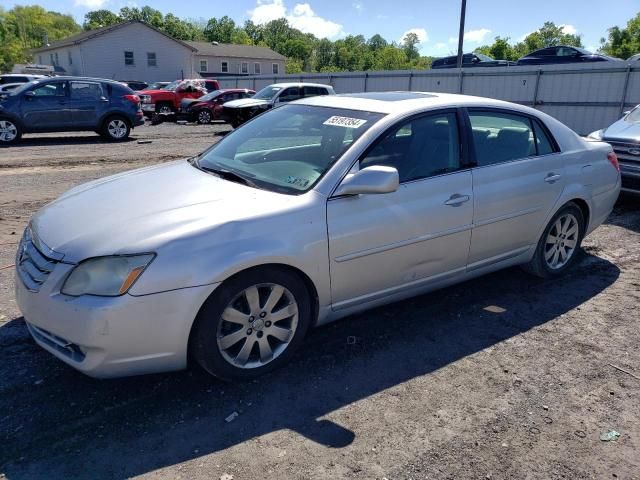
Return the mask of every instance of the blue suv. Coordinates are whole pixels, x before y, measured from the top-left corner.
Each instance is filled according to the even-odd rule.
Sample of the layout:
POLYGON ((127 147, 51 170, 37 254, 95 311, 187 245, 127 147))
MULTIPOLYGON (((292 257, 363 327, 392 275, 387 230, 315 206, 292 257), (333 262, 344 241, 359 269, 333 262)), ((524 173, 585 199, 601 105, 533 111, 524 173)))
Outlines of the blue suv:
POLYGON ((145 124, 139 97, 127 86, 121 83, 109 80, 79 77, 52 77, 30 82, 0 97, 0 145, 8 145, 18 142, 23 133, 40 132, 93 131, 110 140, 119 141, 127 138, 132 128, 145 124))

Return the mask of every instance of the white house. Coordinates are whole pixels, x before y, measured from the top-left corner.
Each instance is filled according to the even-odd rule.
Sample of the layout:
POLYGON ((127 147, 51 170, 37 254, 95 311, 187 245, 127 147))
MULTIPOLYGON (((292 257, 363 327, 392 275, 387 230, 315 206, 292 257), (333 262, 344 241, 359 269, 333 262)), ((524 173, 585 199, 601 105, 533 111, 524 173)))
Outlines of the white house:
POLYGON ((184 78, 212 77, 230 75, 284 73, 286 58, 268 48, 248 45, 236 45, 201 42, 188 42, 175 39, 149 25, 139 21, 130 21, 116 25, 83 32, 40 48, 32 50, 33 60, 39 64, 61 67, 70 75, 97 77, 120 80, 167 81, 184 78))

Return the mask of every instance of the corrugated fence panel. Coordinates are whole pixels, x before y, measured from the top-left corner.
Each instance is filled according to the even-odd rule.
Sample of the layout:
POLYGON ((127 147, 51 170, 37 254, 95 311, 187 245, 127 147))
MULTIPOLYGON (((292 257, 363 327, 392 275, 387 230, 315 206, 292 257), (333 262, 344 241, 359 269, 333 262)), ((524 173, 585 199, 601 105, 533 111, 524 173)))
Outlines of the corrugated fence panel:
MULTIPOLYGON (((533 105, 564 122, 582 135, 607 126, 620 116, 626 83, 626 109, 640 103, 640 66, 616 62, 602 62, 594 65, 573 64, 481 69, 466 69, 462 71, 462 93, 511 101, 528 105, 533 105)), ((219 80, 222 87, 229 88, 239 87, 260 89, 272 83, 285 82, 307 82, 331 84, 337 93, 348 93, 366 91, 393 91, 404 90, 460 93, 461 71, 456 69, 443 70, 378 72, 325 73, 246 77, 224 77, 219 80)))
POLYGON ((538 107, 538 109, 554 117, 580 134, 585 135, 593 131, 606 127, 618 119, 620 110, 619 107, 570 106, 548 106, 544 105, 538 107))
POLYGON ((397 75, 393 76, 383 75, 370 75, 367 80, 367 91, 403 91, 409 89, 410 74, 408 72, 405 76, 397 75))
POLYGON ((415 91, 435 92, 448 93, 459 93, 459 75, 447 75, 434 72, 428 75, 422 73, 414 75, 412 79, 412 90, 415 91))
POLYGON ((536 73, 524 74, 518 75, 472 75, 464 77, 463 88, 465 94, 488 97, 498 99, 522 103, 531 103, 534 97, 537 75, 536 73))

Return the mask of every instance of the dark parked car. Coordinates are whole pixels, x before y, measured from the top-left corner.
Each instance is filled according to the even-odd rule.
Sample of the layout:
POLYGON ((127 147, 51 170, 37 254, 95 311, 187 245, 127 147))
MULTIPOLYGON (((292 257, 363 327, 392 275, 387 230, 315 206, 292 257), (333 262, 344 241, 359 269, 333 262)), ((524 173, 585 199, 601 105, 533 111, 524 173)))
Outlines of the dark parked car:
POLYGON ((202 124, 207 124, 214 120, 220 120, 223 108, 223 104, 230 101, 252 97, 256 92, 249 89, 221 89, 209 93, 197 99, 186 98, 181 101, 180 116, 189 121, 196 121, 202 124))
POLYGON ((335 95, 333 87, 329 85, 309 83, 277 83, 265 87, 250 98, 231 101, 224 104, 222 114, 222 119, 231 124, 234 128, 261 113, 282 104, 308 97, 328 95, 335 95))
POLYGON ((625 112, 623 117, 608 127, 591 133, 588 137, 600 141, 608 142, 613 148, 617 156, 621 171, 622 185, 622 190, 629 193, 640 194, 640 105, 638 105, 630 111, 625 112))
POLYGON ((119 82, 101 79, 78 77, 53 77, 29 82, 0 98, 0 145, 7 145, 17 142, 23 133, 40 132, 85 131, 94 131, 111 140, 123 140, 127 138, 131 129, 144 123, 139 97, 128 87, 119 82))
MULTIPOLYGON (((508 66, 515 65, 515 62, 504 60, 496 60, 486 55, 479 53, 463 54, 462 68, 477 67, 489 67, 508 66)), ((432 69, 455 68, 457 67, 457 56, 448 56, 450 57, 445 57, 434 60, 432 64, 432 69)))
POLYGON ((522 57, 517 61, 517 65, 530 65, 553 64, 578 63, 587 62, 618 61, 619 59, 605 55, 592 53, 582 48, 570 46, 553 46, 534 51, 522 57))
POLYGON ((148 88, 149 84, 145 82, 141 81, 131 80, 122 80, 119 82, 123 83, 133 90, 136 91, 144 90, 148 88))

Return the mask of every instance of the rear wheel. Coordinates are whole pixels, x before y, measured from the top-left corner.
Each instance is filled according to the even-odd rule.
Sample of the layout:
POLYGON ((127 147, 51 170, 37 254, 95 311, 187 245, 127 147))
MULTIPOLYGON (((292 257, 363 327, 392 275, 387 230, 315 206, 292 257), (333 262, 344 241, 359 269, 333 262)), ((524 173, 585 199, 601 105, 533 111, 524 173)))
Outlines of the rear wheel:
POLYGON ((9 145, 17 143, 21 139, 22 132, 18 124, 12 120, 5 118, 0 118, 0 145, 9 145))
POLYGON ((118 116, 113 116, 105 120, 102 132, 102 136, 110 140, 117 141, 121 141, 127 139, 130 133, 130 126, 128 122, 124 117, 118 116))
POLYGON ((217 289, 203 306, 197 317, 191 339, 191 350, 198 363, 211 374, 226 380, 243 380, 255 378, 284 364, 301 344, 311 322, 311 305, 309 295, 300 278, 294 273, 276 268, 258 268, 234 276, 217 289))
POLYGON ((200 124, 208 124, 211 122, 212 118, 211 112, 207 109, 201 109, 197 114, 197 122, 200 124))
POLYGON ((157 113, 165 115, 172 114, 175 112, 173 106, 168 103, 158 103, 156 107, 156 111, 157 113))
POLYGON ((528 272, 544 278, 561 275, 575 263, 584 235, 585 226, 583 212, 575 203, 569 202, 556 213, 547 226, 537 246, 533 259, 522 267, 528 272))

